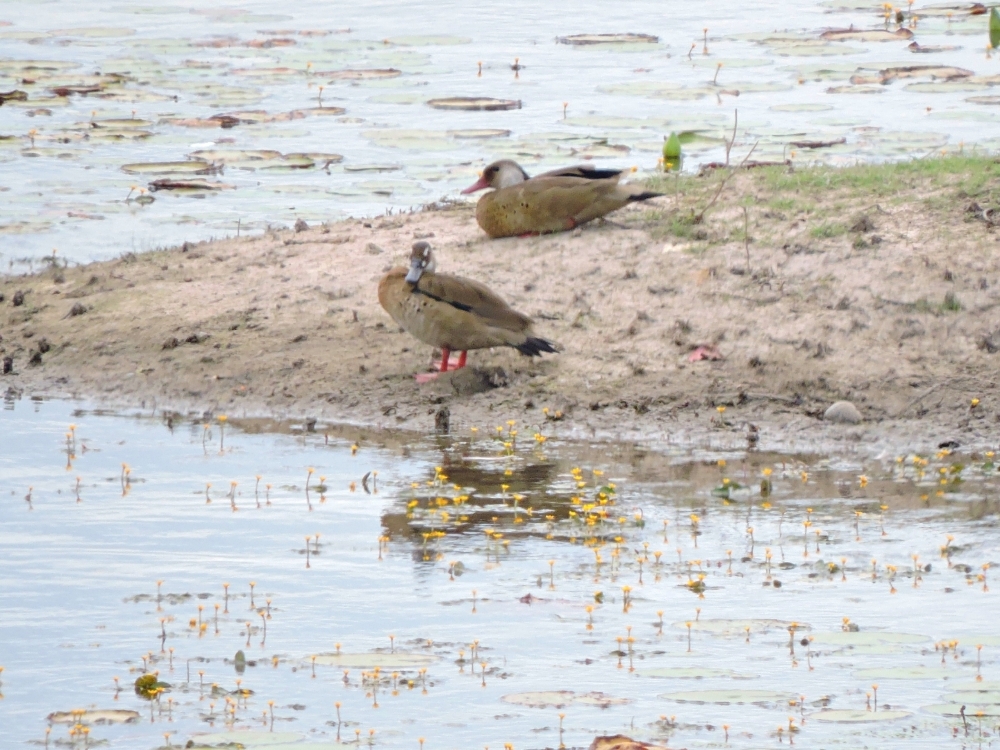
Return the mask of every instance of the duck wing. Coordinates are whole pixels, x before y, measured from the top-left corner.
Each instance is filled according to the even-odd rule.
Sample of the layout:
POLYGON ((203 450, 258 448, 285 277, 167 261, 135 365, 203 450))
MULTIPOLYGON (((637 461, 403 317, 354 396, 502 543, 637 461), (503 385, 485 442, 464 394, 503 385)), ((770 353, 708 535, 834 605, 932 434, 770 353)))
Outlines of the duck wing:
POLYGON ((514 310, 501 298, 486 286, 471 279, 443 274, 425 274, 413 288, 413 293, 421 295, 451 307, 458 311, 469 313, 483 323, 491 327, 500 328, 513 332, 524 332, 531 328, 532 322, 530 318, 514 310))
POLYGON ((573 177, 588 180, 596 180, 618 178, 623 174, 625 170, 609 169, 602 169, 592 165, 586 164, 582 164, 553 170, 537 175, 534 179, 540 179, 558 177, 573 177))

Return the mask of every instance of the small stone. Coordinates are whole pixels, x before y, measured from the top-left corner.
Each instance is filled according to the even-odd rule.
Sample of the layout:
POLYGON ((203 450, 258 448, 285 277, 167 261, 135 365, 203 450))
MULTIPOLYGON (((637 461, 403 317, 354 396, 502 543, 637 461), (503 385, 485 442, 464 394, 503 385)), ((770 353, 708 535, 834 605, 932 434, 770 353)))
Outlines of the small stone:
POLYGON ((848 401, 838 401, 831 405, 824 413, 824 421, 827 421, 840 424, 859 424, 862 420, 862 416, 854 404, 848 401))
POLYGON ((381 254, 385 252, 382 248, 373 242, 369 242, 366 246, 366 253, 374 255, 381 254))
POLYGON ((69 312, 69 316, 73 317, 85 314, 87 311, 86 307, 82 303, 78 302, 71 307, 69 312))
POLYGON ((19 290, 20 291, 15 292, 12 298, 12 304, 16 307, 24 305, 24 292, 19 290))
POLYGON ((295 221, 294 228, 295 232, 298 233, 309 230, 309 226, 305 220, 300 218, 295 221))
POLYGON ((168 350, 173 349, 179 346, 181 342, 177 337, 170 337, 163 343, 162 348, 164 350, 168 350))
POLYGON ((439 433, 446 434, 450 431, 450 411, 449 407, 445 405, 438 410, 435 415, 435 431, 439 433))
POLYGON ((306 431, 311 433, 315 432, 317 421, 316 417, 310 417, 305 420, 306 431))
POLYGON ((2 374, 7 375, 13 372, 13 356, 4 356, 2 364, 2 374))
POLYGON ((38 340, 37 345, 39 352, 43 354, 50 352, 51 346, 49 342, 48 342, 46 338, 43 337, 38 340))
POLYGON ((42 353, 36 350, 31 353, 29 360, 29 366, 40 366, 42 363, 42 353))
POLYGON ((192 344, 200 344, 207 340, 211 336, 204 332, 196 332, 198 333, 193 333, 186 338, 185 341, 192 344))

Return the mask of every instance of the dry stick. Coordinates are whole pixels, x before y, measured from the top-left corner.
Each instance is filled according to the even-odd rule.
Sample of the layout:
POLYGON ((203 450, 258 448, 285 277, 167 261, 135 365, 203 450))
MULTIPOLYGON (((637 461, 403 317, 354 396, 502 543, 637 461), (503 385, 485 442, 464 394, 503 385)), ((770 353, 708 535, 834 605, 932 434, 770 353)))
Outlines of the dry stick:
POLYGON ((933 386, 922 394, 912 400, 908 403, 900 410, 895 414, 895 418, 899 418, 908 410, 919 403, 925 398, 930 395, 939 388, 943 384, 939 383, 933 386))
POLYGON ((738 122, 738 109, 734 109, 734 125, 732 137, 726 144, 726 158, 725 165, 729 167, 730 153, 735 141, 738 122))
POLYGON ((744 204, 743 208, 744 220, 744 238, 746 258, 746 268, 748 275, 750 271, 749 235, 748 234, 748 209, 744 204))
POLYGON ((751 155, 759 144, 759 139, 746 155, 741 163, 736 168, 732 168, 721 181, 718 189, 710 201, 700 213, 694 218, 693 223, 698 224, 702 222, 706 213, 715 203, 729 179, 741 168, 745 165, 751 155))

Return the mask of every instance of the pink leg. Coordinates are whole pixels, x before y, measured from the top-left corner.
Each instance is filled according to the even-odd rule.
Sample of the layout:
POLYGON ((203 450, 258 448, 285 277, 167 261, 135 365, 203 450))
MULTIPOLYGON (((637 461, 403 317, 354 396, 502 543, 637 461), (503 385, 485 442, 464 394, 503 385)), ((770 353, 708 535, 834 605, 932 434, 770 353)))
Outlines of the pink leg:
POLYGON ((467 351, 461 351, 457 365, 455 369, 459 369, 466 366, 467 351))
POLYGON ((438 377, 440 373, 447 372, 449 371, 450 348, 443 346, 440 370, 436 372, 424 373, 417 373, 414 378, 419 385, 430 381, 438 377))

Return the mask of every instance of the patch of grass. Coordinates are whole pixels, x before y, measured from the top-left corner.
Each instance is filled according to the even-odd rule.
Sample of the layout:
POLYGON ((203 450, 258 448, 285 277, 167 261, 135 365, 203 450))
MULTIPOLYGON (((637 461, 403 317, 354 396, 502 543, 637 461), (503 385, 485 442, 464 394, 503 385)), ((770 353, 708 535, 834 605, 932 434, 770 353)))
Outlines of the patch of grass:
POLYGON ((846 226, 838 222, 825 222, 810 229, 810 236, 816 239, 820 239, 833 238, 845 234, 847 230, 846 226))
POLYGON ((945 294, 941 307, 942 312, 958 312, 962 310, 963 306, 957 297, 954 292, 950 291, 945 294))

